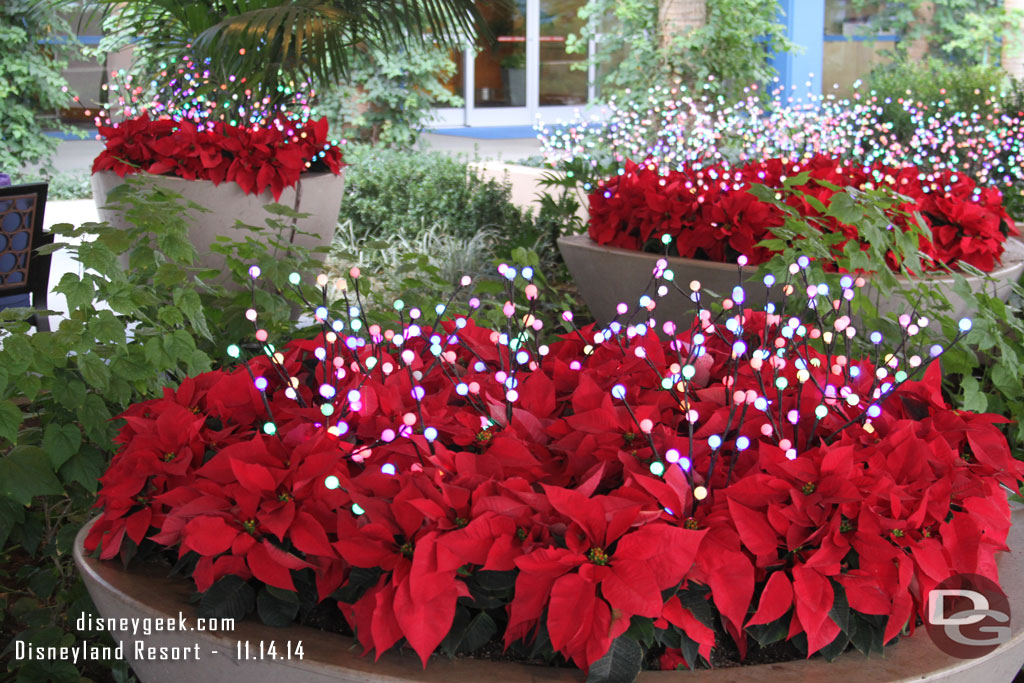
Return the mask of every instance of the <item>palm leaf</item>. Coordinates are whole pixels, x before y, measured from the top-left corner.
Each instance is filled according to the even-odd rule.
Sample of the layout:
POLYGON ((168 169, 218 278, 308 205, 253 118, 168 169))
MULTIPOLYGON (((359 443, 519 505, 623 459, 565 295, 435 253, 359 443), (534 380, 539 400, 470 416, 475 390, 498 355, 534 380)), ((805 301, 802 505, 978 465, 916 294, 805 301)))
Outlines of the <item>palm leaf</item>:
MULTIPOLYGON (((247 83, 271 91, 294 80, 335 81, 348 75, 352 51, 358 46, 388 52, 412 42, 435 42, 448 49, 462 49, 484 24, 473 0, 85 0, 86 5, 130 29, 133 44, 162 58, 178 57, 189 52, 200 63, 207 63, 222 78, 233 74, 247 83)), ((73 4, 68 0, 58 0, 64 4, 73 4)))

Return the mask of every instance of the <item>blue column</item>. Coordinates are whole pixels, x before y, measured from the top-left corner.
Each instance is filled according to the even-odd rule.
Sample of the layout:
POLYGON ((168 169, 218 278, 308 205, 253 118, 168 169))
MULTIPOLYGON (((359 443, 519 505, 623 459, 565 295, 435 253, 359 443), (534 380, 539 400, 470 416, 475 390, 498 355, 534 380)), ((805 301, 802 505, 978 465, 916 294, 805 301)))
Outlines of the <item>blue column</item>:
POLYGON ((807 101, 808 95, 820 96, 822 91, 822 79, 824 36, 825 0, 779 0, 780 10, 780 21, 785 25, 788 38, 803 49, 799 54, 775 54, 772 58, 773 65, 779 74, 780 86, 785 86, 784 97, 792 97, 796 100, 807 101))

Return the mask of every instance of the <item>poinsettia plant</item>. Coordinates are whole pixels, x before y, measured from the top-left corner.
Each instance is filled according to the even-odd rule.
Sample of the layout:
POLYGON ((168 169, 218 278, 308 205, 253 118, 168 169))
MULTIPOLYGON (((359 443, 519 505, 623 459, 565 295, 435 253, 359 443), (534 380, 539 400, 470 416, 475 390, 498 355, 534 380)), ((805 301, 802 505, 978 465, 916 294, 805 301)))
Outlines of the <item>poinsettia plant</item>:
MULTIPOLYGON (((829 208, 835 196, 847 189, 888 188, 899 195, 889 214, 893 226, 907 232, 918 216, 931 235, 921 237, 919 247, 929 269, 957 268, 959 261, 989 272, 998 266, 1008 237, 1020 234, 1003 206, 1002 195, 996 187, 980 186, 964 174, 946 170, 927 174, 915 167, 892 167, 876 163, 866 167, 824 154, 794 161, 778 158, 753 161, 737 167, 692 164, 665 171, 652 162, 637 163, 627 160, 621 174, 601 181, 589 195, 590 214, 589 235, 596 243, 638 250, 652 243, 660 251, 659 239, 666 234, 674 240, 679 256, 727 262, 744 253, 753 264, 763 263, 777 253, 763 244, 784 221, 783 210, 749 192, 752 185, 799 190, 787 193, 785 200, 803 218, 810 218, 824 232, 841 234, 845 239, 833 245, 838 255, 849 241, 860 241, 857 226, 840 222, 829 208)), ((901 265, 891 257, 889 265, 895 270, 901 265)))
POLYGON ((328 120, 293 121, 280 114, 266 125, 250 127, 232 125, 223 121, 201 123, 175 118, 150 119, 148 112, 111 126, 99 126, 99 133, 105 140, 105 148, 94 161, 92 172, 111 170, 121 177, 131 173, 145 172, 157 175, 171 175, 190 180, 208 180, 216 184, 227 181, 237 183, 246 194, 261 194, 269 189, 276 202, 285 188, 294 186, 304 172, 325 170, 338 175, 343 164, 340 148, 328 138, 328 120))
MULTIPOLYGON (((131 557, 146 546, 169 552, 210 602, 227 586, 252 610, 259 589, 260 613, 307 617, 317 604, 336 607, 366 653, 377 656, 405 642, 427 663, 433 653, 476 649, 492 638, 528 654, 564 657, 584 669, 627 649, 652 666, 697 665, 730 639, 742 657, 750 648, 788 640, 801 654, 835 657, 850 645, 869 653, 915 627, 932 588, 957 572, 998 578, 995 557, 1004 549, 1011 518, 1003 486, 1016 488, 1024 467, 1011 457, 997 416, 952 410, 941 395, 938 362, 944 347, 917 347, 928 320, 904 314, 894 350, 871 359, 849 357, 848 343, 856 334, 849 301, 865 280, 845 275, 840 293, 807 281, 807 259, 801 259, 778 286, 784 297, 804 297, 805 320, 744 308, 738 292, 715 313, 703 306, 699 282, 689 288, 700 309, 687 330, 652 319, 656 301, 647 296, 604 328, 575 328, 570 312, 562 316, 569 332, 548 345, 540 340, 532 271, 506 267, 505 329, 487 329, 473 321, 481 302, 438 304, 435 315, 395 302, 395 327, 370 326, 348 296, 359 280, 319 278, 324 303, 314 309, 317 336, 274 346, 251 309, 257 355, 234 369, 204 373, 124 412, 118 452, 102 480, 98 517, 85 544, 102 558, 131 557), (345 297, 337 317, 326 303, 331 287, 345 297), (525 292, 526 305, 515 304, 513 281, 525 292)), ((654 276, 675 286, 665 259, 654 276)), ((876 331, 869 340, 882 350, 884 339, 876 331)))

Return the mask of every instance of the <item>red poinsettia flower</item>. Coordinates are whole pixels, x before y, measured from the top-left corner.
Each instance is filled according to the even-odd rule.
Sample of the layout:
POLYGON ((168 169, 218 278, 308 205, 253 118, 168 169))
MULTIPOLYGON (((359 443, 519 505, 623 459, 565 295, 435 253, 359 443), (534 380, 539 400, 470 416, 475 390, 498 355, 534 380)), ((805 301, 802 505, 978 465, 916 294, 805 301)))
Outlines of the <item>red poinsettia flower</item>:
MULTIPOLYGON (((898 203, 891 220, 903 231, 910 227, 905 215, 919 213, 932 233, 932 240, 921 240, 921 251, 935 261, 928 268, 954 267, 961 261, 989 272, 998 265, 1006 238, 1019 233, 1003 207, 1001 194, 994 187, 978 188, 967 175, 946 171, 925 176, 915 167, 895 168, 876 163, 867 168, 821 154, 803 160, 765 159, 730 168, 721 162, 662 171, 652 162, 626 161, 621 174, 599 183, 589 196, 590 212, 589 235, 596 243, 639 250, 651 241, 669 235, 679 256, 729 262, 742 254, 754 265, 769 260, 774 252, 759 245, 784 221, 777 207, 757 199, 748 191, 753 183, 780 189, 787 177, 808 174, 805 183, 796 187, 804 196, 789 196, 786 201, 800 216, 815 217, 825 230, 844 234, 848 240, 858 240, 857 229, 825 215, 837 188, 888 187, 911 201, 898 203)), ((840 242, 835 248, 842 251, 846 242, 840 242)))
POLYGON ((122 176, 143 171, 157 175, 172 175, 191 180, 210 180, 216 185, 226 180, 235 182, 248 194, 259 194, 269 190, 276 202, 284 189, 295 185, 304 171, 324 169, 339 174, 343 165, 340 148, 328 140, 328 125, 325 117, 313 122, 298 122, 279 116, 263 128, 252 129, 220 122, 204 127, 191 122, 168 119, 149 120, 148 114, 108 127, 99 127, 100 135, 106 139, 106 147, 93 163, 93 172, 111 170, 122 176))
MULTIPOLYGON (((953 410, 944 402, 937 363, 918 380, 879 385, 873 364, 800 347, 799 363, 783 357, 793 335, 815 337, 813 323, 796 332, 776 314, 734 310, 715 318, 708 314, 671 340, 636 331, 600 341, 610 331, 586 327, 551 344, 544 354, 525 344, 518 359, 500 341, 501 334, 464 319, 431 327, 411 323, 389 338, 372 327, 364 338, 323 335, 283 345, 278 356, 259 355, 242 368, 207 373, 125 411, 118 440, 121 447, 104 476, 98 504, 103 510, 86 543, 107 559, 146 540, 196 561, 191 577, 201 592, 226 575, 286 590, 301 590, 296 571, 315 576, 316 599, 335 601, 366 652, 380 654, 405 640, 425 662, 457 624, 459 610, 497 609, 506 645, 547 634, 555 651, 588 669, 636 619, 686 638, 684 651, 707 659, 718 638, 732 638, 743 655, 751 627, 769 624, 806 643, 809 656, 834 642, 843 626, 829 615, 843 594, 851 610, 879 622, 879 638, 889 641, 923 614, 930 589, 955 572, 998 577, 994 558, 1004 549, 1010 520, 1002 485, 1014 487, 1024 474, 998 427, 1002 418, 953 410), (477 582, 499 573, 508 588, 494 607, 478 607, 477 582), (754 348, 782 349, 784 354, 752 354, 754 348), (748 351, 741 359, 734 344, 741 339, 748 351), (267 380, 261 394, 251 377, 267 380), (272 435, 264 398, 274 414, 272 435), (684 366, 691 382, 679 389, 684 366)), ((831 180, 842 173, 819 160, 817 167, 831 180)), ((755 172, 782 176, 783 168, 766 163, 755 172)), ((705 175, 685 182, 746 181, 705 175)))

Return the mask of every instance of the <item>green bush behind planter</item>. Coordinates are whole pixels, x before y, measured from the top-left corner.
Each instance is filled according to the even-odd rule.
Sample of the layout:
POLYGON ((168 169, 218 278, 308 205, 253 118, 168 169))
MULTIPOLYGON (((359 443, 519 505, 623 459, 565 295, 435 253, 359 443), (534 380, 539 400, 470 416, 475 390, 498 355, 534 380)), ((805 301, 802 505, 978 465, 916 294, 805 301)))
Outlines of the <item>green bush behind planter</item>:
POLYGON ((482 180, 470 170, 466 162, 439 152, 411 153, 374 147, 354 147, 346 150, 346 191, 339 217, 340 222, 351 221, 354 234, 386 239, 390 235, 416 236, 434 224, 441 224, 448 235, 470 238, 483 228, 494 228, 506 235, 514 235, 532 225, 530 217, 509 201, 509 188, 499 182, 482 180))
MULTIPOLYGON (((75 632, 77 614, 94 610, 71 564, 72 539, 89 515, 100 477, 116 447, 112 442, 118 424, 110 419, 135 401, 161 395, 164 386, 176 386, 183 377, 210 369, 225 358, 225 346, 245 335, 244 312, 253 299, 248 292, 229 292, 205 284, 208 275, 192 266, 197 256, 187 237, 180 196, 161 190, 140 192, 132 180, 111 198, 123 204, 132 227, 123 231, 98 222, 77 227, 65 224, 52 227, 59 240, 50 250, 64 248, 73 253, 82 269, 64 274, 50 297, 66 296, 70 316, 51 332, 30 332, 26 308, 0 311, 0 521, 0 611, 4 612, 3 634, 12 644, 0 654, 6 670, 22 681, 78 681, 82 672, 70 662, 14 661, 14 636, 41 645, 71 645, 84 638, 97 639, 103 634, 75 632), (117 259, 121 253, 131 253, 132 269, 121 269, 117 259), (81 240, 77 247, 60 243, 81 240)), ((291 248, 292 258, 277 258, 272 252, 290 214, 286 207, 274 207, 267 225, 239 231, 239 237, 214 246, 225 255, 235 280, 246 281, 249 264, 257 263, 278 282, 285 282, 289 272, 308 268, 310 254, 291 248)), ((290 299, 262 289, 255 292, 265 328, 278 330, 291 315, 290 299)), ((128 681, 126 663, 91 664, 86 673, 98 680, 128 681)))

